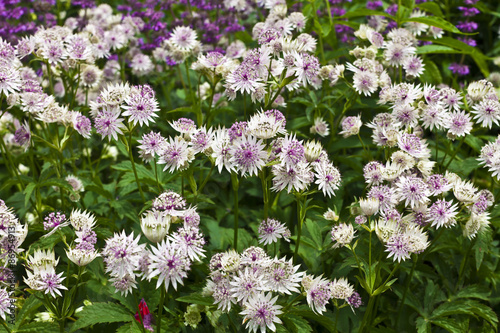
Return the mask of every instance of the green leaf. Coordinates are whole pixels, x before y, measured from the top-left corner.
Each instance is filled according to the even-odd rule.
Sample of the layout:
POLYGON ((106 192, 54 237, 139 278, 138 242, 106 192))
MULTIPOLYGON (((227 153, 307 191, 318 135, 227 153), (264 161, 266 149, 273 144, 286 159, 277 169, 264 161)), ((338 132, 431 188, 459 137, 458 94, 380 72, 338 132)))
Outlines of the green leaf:
POLYGON ((420 317, 416 320, 416 324, 417 332, 420 333, 425 333, 429 332, 429 323, 424 318, 420 317))
POLYGON ((93 303, 93 305, 85 306, 83 310, 78 314, 79 318, 74 324, 69 332, 73 332, 79 329, 100 323, 123 322, 127 322, 132 321, 133 315, 120 305, 113 303, 93 303))
POLYGON ((447 37, 443 37, 439 39, 424 39, 430 41, 436 44, 447 46, 458 50, 465 54, 470 55, 476 63, 479 68, 484 76, 487 77, 489 76, 489 72, 488 65, 486 61, 488 58, 476 48, 468 45, 460 41, 453 38, 447 37))
POLYGON ((464 332, 468 331, 463 327, 454 319, 450 318, 437 318, 439 319, 435 319, 431 320, 432 323, 445 329, 453 333, 464 332))
POLYGON ((320 250, 322 247, 323 242, 322 239, 321 231, 317 223, 316 223, 311 220, 307 219, 305 223, 308 231, 312 239, 317 246, 316 248, 320 250))
POLYGON ((367 8, 361 8, 356 10, 348 12, 343 15, 338 17, 339 19, 350 18, 360 17, 371 16, 383 16, 390 19, 395 20, 395 17, 385 12, 366 9, 367 8))
POLYGON ((288 329, 288 332, 297 333, 309 333, 313 331, 307 320, 299 316, 296 316, 291 314, 287 314, 282 318, 285 324, 288 329))
POLYGON ((465 34, 467 33, 463 33, 451 23, 447 21, 442 18, 435 16, 427 16, 423 17, 412 17, 405 19, 402 20, 402 23, 407 22, 414 22, 421 23, 440 28, 444 30, 459 34, 465 34))
POLYGON ((302 306, 290 311, 290 313, 303 317, 313 320, 320 324, 330 332, 335 332, 337 331, 334 320, 330 317, 327 313, 323 315, 318 315, 314 313, 307 307, 302 306))
POLYGON ((183 296, 176 299, 177 301, 186 303, 203 305, 208 306, 214 305, 213 298, 209 297, 202 296, 202 295, 198 293, 194 293, 192 294, 187 296, 183 296))
POLYGON ((484 229, 477 233, 475 245, 474 243, 473 248, 475 254, 476 268, 477 272, 480 268, 484 257, 485 252, 488 251, 489 247, 491 246, 492 240, 492 234, 491 229, 487 228, 484 229))
POLYGON ((417 47, 417 49, 416 53, 419 54, 458 54, 463 52, 447 46, 431 44, 429 45, 425 45, 417 47))
POLYGON ((42 302, 33 295, 30 295, 26 300, 20 310, 17 317, 17 321, 16 325, 21 324, 24 319, 33 311, 34 311, 39 308, 42 304, 42 302))
POLYGON ((56 323, 46 322, 34 322, 27 325, 25 325, 16 330, 16 332, 21 333, 52 333, 57 332, 59 331, 59 327, 56 323))
POLYGON ((24 191, 25 197, 25 206, 27 207, 29 201, 31 197, 33 190, 36 188, 37 184, 35 183, 31 183, 27 185, 24 191))
POLYGON ((471 285, 464 288, 458 292, 455 296, 457 298, 476 298, 488 301, 490 300, 489 297, 491 293, 486 287, 478 285, 471 285))
POLYGON ((434 2, 425 2, 417 5, 418 8, 428 12, 434 15, 442 18, 444 16, 438 4, 434 2))
POLYGON ((116 333, 143 333, 143 331, 139 328, 137 324, 141 325, 139 323, 131 322, 133 323, 125 324, 123 325, 116 330, 116 333))
POLYGON ((478 153, 480 152, 483 145, 483 141, 479 138, 473 135, 467 135, 465 138, 465 143, 471 147, 472 148, 478 153))
POLYGON ((441 72, 437 66, 434 62, 428 59, 424 59, 423 64, 424 62, 425 70, 423 74, 420 78, 422 82, 430 82, 437 85, 441 83, 443 81, 442 78, 441 72))

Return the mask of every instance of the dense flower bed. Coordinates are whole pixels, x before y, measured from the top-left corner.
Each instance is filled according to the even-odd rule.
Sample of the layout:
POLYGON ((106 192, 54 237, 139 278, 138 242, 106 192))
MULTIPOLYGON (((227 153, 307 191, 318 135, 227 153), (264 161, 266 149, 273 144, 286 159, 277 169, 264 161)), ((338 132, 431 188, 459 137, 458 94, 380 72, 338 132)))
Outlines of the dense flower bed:
POLYGON ((213 332, 442 332, 496 332, 498 317, 500 159, 500 72, 495 71, 500 62, 497 16, 498 5, 493 1, 341 1, 230 0, 132 1, 99 4, 92 0, 64 1, 0 1, 0 199, 0 329, 7 332, 213 332))

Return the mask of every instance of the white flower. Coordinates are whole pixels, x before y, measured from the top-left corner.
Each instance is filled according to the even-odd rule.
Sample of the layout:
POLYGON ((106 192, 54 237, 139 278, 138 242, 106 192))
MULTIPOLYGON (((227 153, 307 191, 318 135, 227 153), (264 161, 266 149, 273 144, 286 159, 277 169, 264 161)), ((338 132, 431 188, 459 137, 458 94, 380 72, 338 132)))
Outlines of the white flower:
POLYGON ((280 309, 283 307, 275 304, 279 296, 272 298, 272 293, 268 292, 267 295, 261 293, 253 295, 248 301, 240 314, 245 316, 242 323, 247 323, 246 328, 250 331, 255 333, 260 329, 261 333, 265 333, 267 327, 274 332, 276 331, 275 323, 282 324, 282 321, 277 316, 283 313, 280 309))

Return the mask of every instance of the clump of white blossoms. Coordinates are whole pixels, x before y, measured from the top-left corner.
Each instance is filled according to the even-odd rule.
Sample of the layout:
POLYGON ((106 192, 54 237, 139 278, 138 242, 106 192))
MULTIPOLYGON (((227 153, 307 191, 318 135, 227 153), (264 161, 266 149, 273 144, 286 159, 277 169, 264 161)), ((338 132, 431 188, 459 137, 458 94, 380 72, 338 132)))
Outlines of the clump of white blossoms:
POLYGON ((24 281, 31 289, 44 292, 45 294, 49 294, 53 297, 62 296, 61 290, 68 290, 61 282, 67 277, 62 277, 63 272, 56 274, 56 267, 59 259, 55 260, 55 253, 49 250, 44 251, 39 249, 34 251, 33 255, 28 256, 28 259, 26 265, 26 269, 27 277, 24 278, 24 281))
POLYGON ((153 200, 151 209, 144 214, 141 219, 141 228, 147 239, 156 244, 147 249, 146 244, 139 244, 139 236, 135 237, 133 233, 127 236, 124 231, 106 240, 106 245, 102 252, 107 273, 111 275, 111 280, 116 290, 126 295, 136 287, 136 277, 149 280, 156 279, 156 288, 164 287, 167 292, 170 285, 177 289, 178 285, 182 285, 191 267, 192 262, 199 261, 205 256, 203 248, 205 241, 199 228, 200 218, 195 208, 186 208, 186 202, 183 197, 172 191, 165 191, 153 200), (171 232, 171 224, 183 222, 175 231, 171 232))
POLYGON ((325 305, 333 298, 344 300, 353 307, 359 307, 361 300, 357 298, 350 300, 351 296, 355 294, 359 296, 345 279, 329 281, 320 277, 313 279, 299 270, 299 265, 294 266, 291 259, 281 258, 270 258, 262 248, 256 247, 249 247, 240 254, 233 250, 223 253, 217 253, 210 259, 210 277, 203 293, 212 296, 216 305, 224 312, 229 312, 234 304, 238 304, 242 309, 243 323, 247 323, 246 327, 250 332, 271 330, 275 332, 275 323, 282 323, 279 317, 282 313, 282 308, 280 296, 304 293, 307 294, 307 302, 313 311, 320 314, 326 310, 325 305))

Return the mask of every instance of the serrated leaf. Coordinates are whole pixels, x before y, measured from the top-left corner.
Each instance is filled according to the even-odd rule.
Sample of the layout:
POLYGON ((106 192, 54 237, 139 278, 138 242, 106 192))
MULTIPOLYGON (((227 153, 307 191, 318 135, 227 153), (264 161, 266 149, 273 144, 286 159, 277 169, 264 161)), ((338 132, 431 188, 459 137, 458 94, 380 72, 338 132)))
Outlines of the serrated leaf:
POLYGON ((307 229, 312 239, 316 245, 317 247, 315 248, 320 249, 322 248, 322 242, 323 244, 322 238, 321 231, 319 227, 316 223, 311 220, 307 219, 305 223, 307 229))
POLYGON ((141 325, 138 323, 133 322, 131 323, 125 324, 120 327, 116 330, 116 333, 143 333, 143 331, 139 328, 137 324, 141 325))
POLYGON ((457 332, 466 332, 466 329, 460 325, 457 321, 451 318, 437 318, 439 319, 434 319, 430 321, 435 325, 439 326, 453 333, 457 332))
POLYGON ((429 332, 428 328, 429 324, 428 323, 424 318, 420 317, 416 320, 416 324, 417 332, 420 333, 425 333, 429 332))
POLYGON ((54 323, 44 322, 34 322, 27 325, 24 325, 16 330, 16 332, 21 333, 51 333, 58 332, 59 328, 58 324, 54 323))
POLYGON ((297 333, 309 333, 313 331, 312 328, 308 322, 304 318, 290 314, 285 315, 287 316, 283 316, 283 320, 285 324, 288 329, 288 332, 297 333))
POLYGON ((487 228, 484 229, 477 233, 475 244, 473 245, 473 249, 475 254, 476 268, 477 271, 479 271, 481 265, 484 258, 484 255, 491 245, 492 239, 492 234, 491 229, 487 228))
POLYGON ((313 312, 308 308, 306 307, 302 306, 298 308, 290 311, 292 314, 310 319, 315 321, 325 328, 329 331, 331 332, 335 332, 337 331, 334 320, 326 313, 322 315, 318 315, 313 312))
POLYGON ((214 302, 212 298, 203 296, 201 294, 197 293, 193 293, 193 294, 187 296, 183 296, 176 299, 177 301, 186 303, 203 305, 208 306, 210 306, 214 304, 214 302))
POLYGON ((133 320, 133 315, 120 305, 113 303, 93 303, 92 305, 86 306, 84 308, 78 315, 79 318, 74 324, 71 328, 70 332, 73 332, 79 329, 100 323, 123 322, 128 322, 133 320))
POLYGON ((470 285, 460 290, 455 296, 455 298, 476 298, 481 299, 487 301, 489 301, 489 297, 491 293, 491 291, 486 288, 486 287, 478 285, 470 285))
POLYGON ((21 310, 19 311, 16 325, 21 324, 24 319, 33 311, 40 307, 43 303, 33 295, 30 295, 26 300, 21 308, 21 310))

